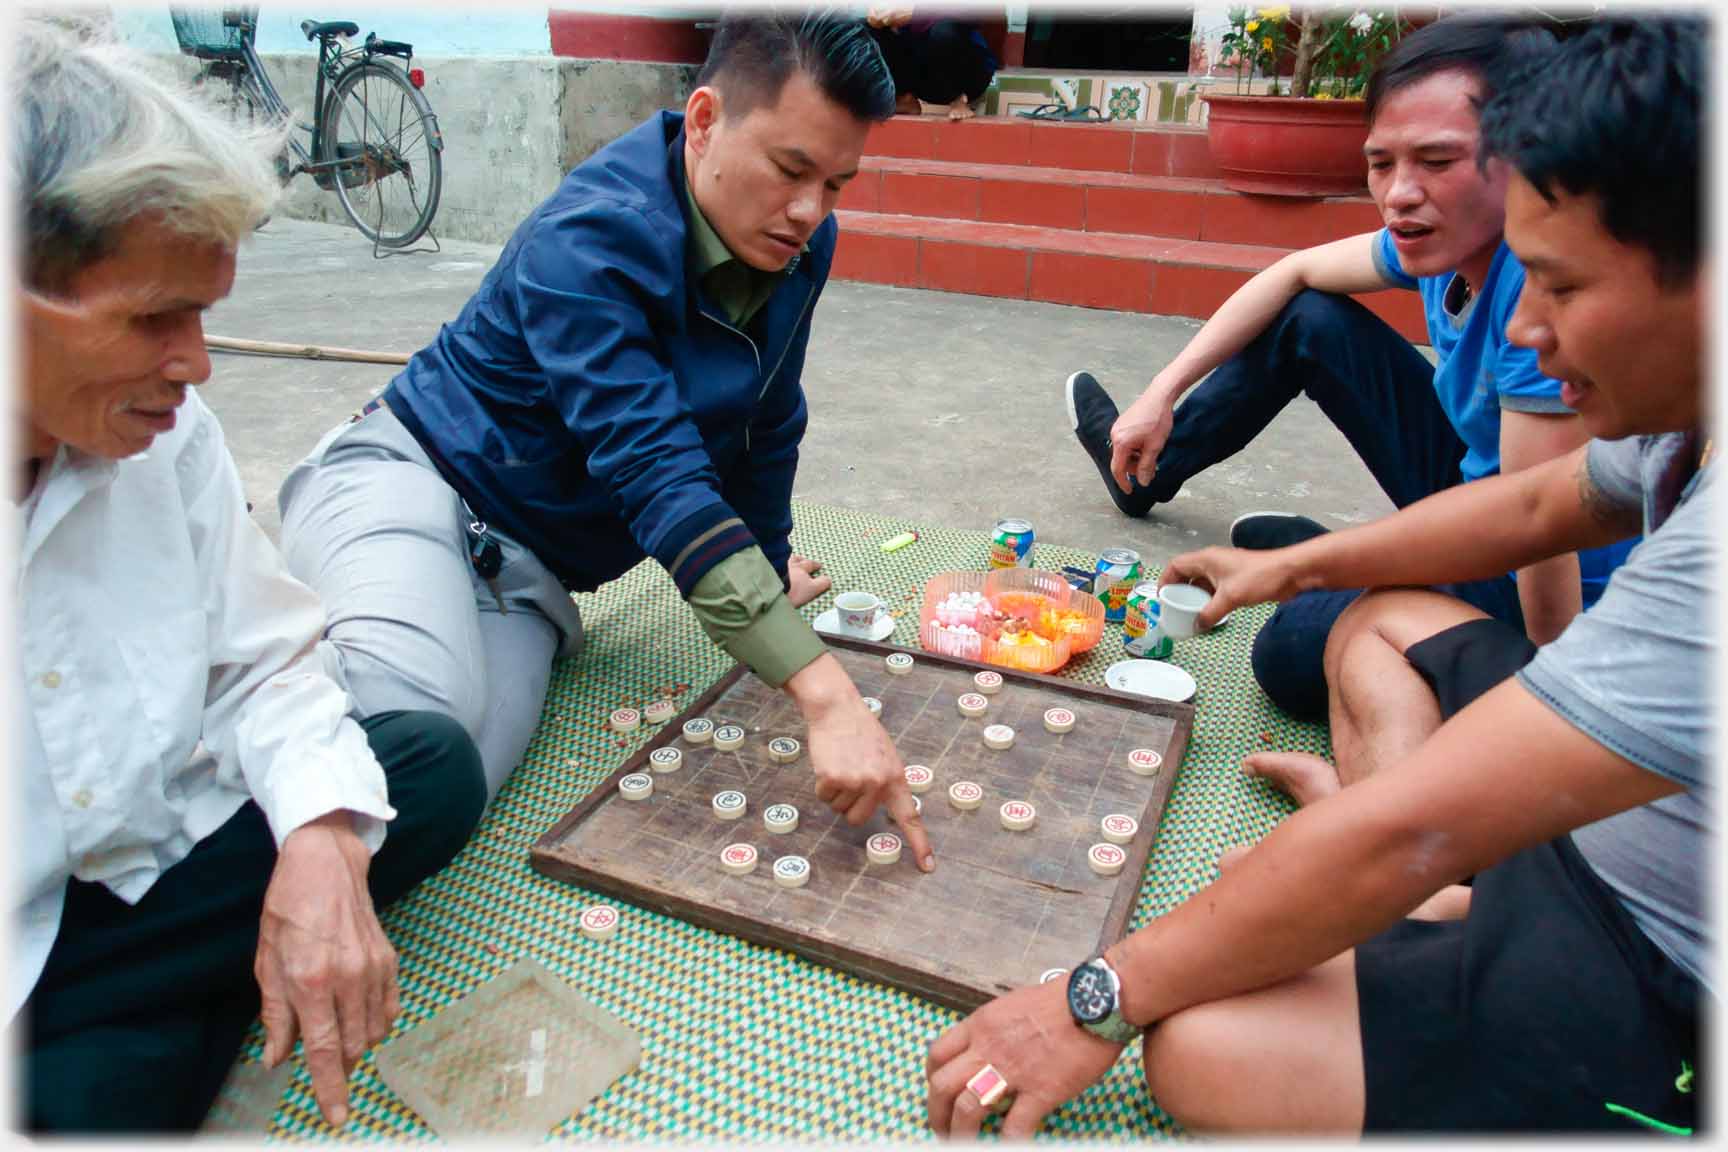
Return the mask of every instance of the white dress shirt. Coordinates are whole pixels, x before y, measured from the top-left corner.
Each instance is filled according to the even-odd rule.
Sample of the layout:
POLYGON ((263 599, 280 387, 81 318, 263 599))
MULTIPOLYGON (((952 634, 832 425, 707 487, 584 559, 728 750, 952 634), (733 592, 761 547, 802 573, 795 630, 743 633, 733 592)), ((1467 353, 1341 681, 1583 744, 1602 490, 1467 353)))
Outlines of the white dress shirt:
POLYGON ((121 899, 135 904, 162 873, 253 799, 268 821, 278 847, 296 827, 333 811, 350 810, 362 839, 375 852, 392 817, 384 775, 339 686, 328 678, 314 649, 326 619, 315 593, 288 574, 274 546, 248 515, 239 478, 217 421, 193 390, 179 411, 177 425, 142 454, 112 463, 60 447, 23 505, 9 505, 17 558, 16 681, 21 687, 16 746, 23 788, 15 842, 23 846, 17 924, 5 1021, 15 1016, 39 978, 58 931, 68 877, 104 884, 121 899))

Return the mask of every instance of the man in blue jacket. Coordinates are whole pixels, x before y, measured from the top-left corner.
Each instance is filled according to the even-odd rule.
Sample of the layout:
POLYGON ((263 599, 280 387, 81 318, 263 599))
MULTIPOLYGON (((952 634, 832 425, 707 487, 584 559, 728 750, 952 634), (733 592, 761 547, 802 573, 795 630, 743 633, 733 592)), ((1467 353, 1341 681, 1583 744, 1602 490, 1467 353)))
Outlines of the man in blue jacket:
POLYGON ((819 797, 857 823, 885 803, 925 869, 934 865, 892 742, 795 606, 821 592, 810 565, 790 556, 790 494, 807 411, 800 381, 813 311, 831 266, 837 231, 830 212, 857 167, 870 126, 892 114, 895 89, 865 23, 832 14, 725 17, 683 113, 661 112, 582 163, 520 226, 470 302, 356 419, 330 432, 285 481, 280 495, 284 548, 294 573, 318 591, 329 611, 324 660, 364 713, 403 708, 438 709, 458 718, 479 744, 491 795, 519 762, 539 719, 554 657, 578 650, 582 626, 570 590, 591 590, 651 556, 669 572, 713 641, 793 699, 806 721, 819 797))

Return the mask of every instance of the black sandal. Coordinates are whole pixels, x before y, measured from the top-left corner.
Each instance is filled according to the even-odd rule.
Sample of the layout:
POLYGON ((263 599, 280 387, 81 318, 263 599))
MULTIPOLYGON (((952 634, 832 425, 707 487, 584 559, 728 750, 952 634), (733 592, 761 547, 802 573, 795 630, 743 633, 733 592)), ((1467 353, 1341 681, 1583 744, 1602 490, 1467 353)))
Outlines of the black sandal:
POLYGON ((1017 115, 1026 118, 1044 121, 1093 122, 1105 122, 1105 118, 1092 106, 1086 105, 1070 108, 1061 103, 1053 102, 1040 105, 1033 109, 1020 111, 1017 115))

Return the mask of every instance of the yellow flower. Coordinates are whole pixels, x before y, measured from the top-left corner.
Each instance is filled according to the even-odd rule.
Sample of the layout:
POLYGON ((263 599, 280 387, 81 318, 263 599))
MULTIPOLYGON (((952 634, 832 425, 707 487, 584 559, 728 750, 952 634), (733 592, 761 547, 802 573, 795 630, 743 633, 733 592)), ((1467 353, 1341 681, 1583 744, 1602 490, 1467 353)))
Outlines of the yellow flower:
POLYGON ((1260 25, 1260 21, 1256 19, 1247 22, 1245 26, 1245 31, 1250 34, 1256 32, 1260 25))
POLYGON ((1271 37, 1266 37, 1261 40, 1262 49, 1269 52, 1273 50, 1274 42, 1271 37))
POLYGON ((1290 12, 1290 5, 1283 5, 1266 7, 1258 10, 1259 17, 1264 20, 1281 21, 1285 20, 1290 12))
POLYGON ((1332 99, 1332 95, 1329 93, 1317 93, 1313 98, 1316 100, 1328 100, 1332 99))

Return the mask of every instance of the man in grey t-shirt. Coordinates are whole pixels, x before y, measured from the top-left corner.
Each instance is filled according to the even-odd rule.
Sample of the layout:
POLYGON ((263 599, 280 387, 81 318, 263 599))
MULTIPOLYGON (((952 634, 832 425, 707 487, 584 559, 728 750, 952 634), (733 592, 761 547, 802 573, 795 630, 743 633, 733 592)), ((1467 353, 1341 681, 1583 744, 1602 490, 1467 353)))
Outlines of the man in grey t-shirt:
POLYGON ((1516 675, 1520 684, 1577 728, 1633 764, 1675 782, 1684 790, 1575 830, 1571 838, 1585 860, 1625 907, 1641 931, 1692 978, 1710 987, 1706 956, 1710 943, 1704 910, 1703 871, 1714 780, 1709 770, 1713 714, 1710 669, 1714 635, 1714 469, 1694 467, 1701 448, 1696 435, 1672 434, 1589 444, 1586 475, 1605 512, 1639 523, 1648 537, 1598 602, 1516 675))
POLYGON ((1373 587, 1327 644, 1338 767, 1366 759, 1376 770, 1296 812, 1192 899, 1075 969, 1071 981, 1020 989, 986 1005, 935 1040, 927 1058, 930 1124, 940 1133, 972 1134, 987 1109, 973 1083, 1013 1099, 1002 1134, 1029 1136, 1047 1112, 1104 1074, 1140 1028, 1147 1083, 1158 1104, 1187 1127, 1206 1131, 1692 1131, 1696 1123, 1698 1034, 1713 942, 1698 893, 1706 840, 1715 836, 1712 768, 1713 475, 1705 424, 1700 130, 1705 26, 1696 17, 1602 19, 1565 43, 1544 69, 1506 84, 1482 112, 1485 145, 1512 168, 1505 236, 1529 274, 1508 336, 1533 349, 1597 440, 1549 464, 1451 489, 1374 523, 1270 553, 1212 549, 1173 559, 1161 577, 1211 586, 1202 625, 1235 608, 1316 588, 1373 587), (1647 533, 1595 605, 1538 654, 1513 629, 1421 586, 1471 579, 1638 534, 1647 533), (1420 645, 1394 643, 1419 627, 1420 645))

